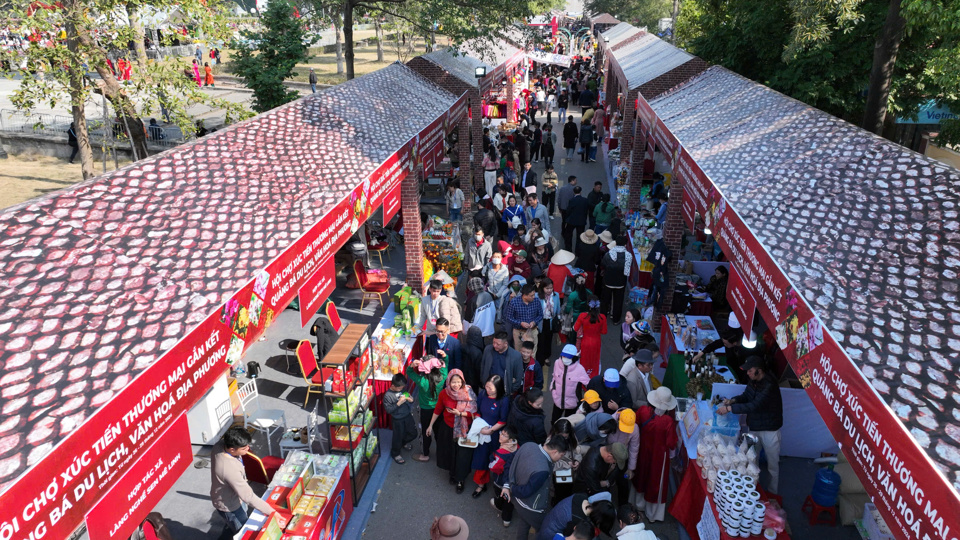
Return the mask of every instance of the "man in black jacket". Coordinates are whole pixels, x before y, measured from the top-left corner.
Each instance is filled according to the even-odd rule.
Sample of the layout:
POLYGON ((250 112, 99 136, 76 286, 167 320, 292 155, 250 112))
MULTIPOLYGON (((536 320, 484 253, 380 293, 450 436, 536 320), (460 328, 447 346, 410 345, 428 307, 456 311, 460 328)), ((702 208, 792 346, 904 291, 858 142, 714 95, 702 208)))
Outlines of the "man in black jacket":
POLYGON ((585 197, 588 204, 589 229, 595 229, 596 219, 593 214, 594 209, 602 200, 602 182, 596 180, 592 191, 585 197))
POLYGON ((574 251, 573 241, 574 235, 579 236, 585 229, 589 212, 588 208, 589 206, 588 201, 582 195, 582 188, 576 185, 573 190, 574 196, 569 202, 567 206, 566 215, 563 222, 564 226, 562 232, 564 243, 564 247, 569 251, 574 251))
POLYGON ((628 454, 626 446, 621 443, 614 443, 609 445, 590 448, 574 473, 573 488, 574 493, 584 493, 591 495, 605 491, 616 492, 613 488, 616 484, 617 479, 621 477, 626 469, 628 454))
POLYGON ((768 491, 778 493, 779 460, 781 437, 780 429, 783 424, 783 410, 781 393, 776 381, 766 370, 763 360, 758 356, 750 356, 744 363, 741 369, 745 370, 750 379, 744 392, 735 398, 724 400, 724 404, 718 408, 717 413, 722 415, 730 412, 747 415, 746 421, 751 433, 758 437, 767 457, 767 468, 771 478, 768 491))
POLYGON ((594 376, 587 385, 587 390, 595 390, 599 395, 603 406, 603 410, 610 414, 614 413, 622 407, 632 407, 632 398, 630 394, 626 379, 614 368, 607 368, 602 375, 594 376))

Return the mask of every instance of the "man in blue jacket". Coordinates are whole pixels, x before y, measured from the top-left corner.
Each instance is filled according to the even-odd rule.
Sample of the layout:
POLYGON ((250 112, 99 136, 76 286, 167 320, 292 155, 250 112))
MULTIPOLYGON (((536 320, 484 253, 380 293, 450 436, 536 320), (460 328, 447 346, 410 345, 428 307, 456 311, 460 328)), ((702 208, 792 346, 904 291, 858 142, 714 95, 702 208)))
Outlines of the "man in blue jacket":
POLYGON ((550 479, 555 463, 560 460, 569 447, 565 438, 554 437, 541 446, 533 442, 525 443, 515 454, 507 480, 501 492, 502 497, 515 503, 516 512, 522 522, 518 528, 517 538, 524 540, 528 538, 530 528, 538 531, 549 507, 549 498, 550 479))
POLYGON ((767 457, 767 467, 771 478, 768 491, 778 493, 779 460, 781 437, 780 429, 783 424, 783 409, 780 389, 775 379, 767 372, 762 359, 758 356, 750 356, 741 367, 746 372, 749 379, 744 392, 736 397, 724 400, 724 404, 718 408, 717 413, 722 415, 731 412, 735 414, 746 414, 746 422, 751 432, 758 437, 767 457))
POLYGON ((450 337, 449 332, 449 321, 442 317, 437 319, 435 324, 436 330, 436 334, 429 336, 426 342, 426 353, 436 357, 444 362, 449 370, 458 369, 462 369, 461 364, 461 359, 462 355, 460 341, 456 338, 450 337))

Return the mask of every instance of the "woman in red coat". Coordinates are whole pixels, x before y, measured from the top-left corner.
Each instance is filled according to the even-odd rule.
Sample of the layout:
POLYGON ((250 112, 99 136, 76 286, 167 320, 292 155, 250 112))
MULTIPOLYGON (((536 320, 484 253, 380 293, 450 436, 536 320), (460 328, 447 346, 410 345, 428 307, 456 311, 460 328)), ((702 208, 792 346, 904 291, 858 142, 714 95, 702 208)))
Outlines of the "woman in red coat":
POLYGON ((591 296, 588 302, 588 311, 580 314, 574 325, 574 329, 577 333, 578 339, 577 347, 581 352, 581 364, 587 372, 588 376, 592 378, 600 373, 600 362, 602 335, 607 333, 607 323, 606 316, 600 313, 600 302, 595 296, 591 296))
POLYGON ((649 521, 664 521, 669 480, 670 459, 678 443, 676 412, 677 401, 668 387, 661 386, 648 394, 647 398, 649 405, 637 409, 637 423, 641 426, 639 451, 630 499, 632 503, 644 511, 649 521))
POLYGON ((450 483, 456 485, 456 492, 461 494, 464 489, 464 482, 471 470, 473 449, 459 446, 458 439, 467 436, 474 418, 478 416, 477 397, 473 390, 466 384, 462 371, 458 369, 451 369, 448 375, 445 387, 439 395, 430 423, 425 432, 427 436, 434 436, 437 443, 437 466, 448 471, 450 483), (442 415, 442 421, 437 421, 442 415))

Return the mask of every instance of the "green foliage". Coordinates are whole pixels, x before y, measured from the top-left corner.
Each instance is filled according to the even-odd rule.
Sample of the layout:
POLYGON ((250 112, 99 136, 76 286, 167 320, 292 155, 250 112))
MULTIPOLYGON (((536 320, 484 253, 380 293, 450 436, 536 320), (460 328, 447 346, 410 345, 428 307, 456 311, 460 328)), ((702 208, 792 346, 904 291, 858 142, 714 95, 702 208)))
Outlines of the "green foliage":
MULTIPOLYGON (((855 123, 861 122, 864 106, 863 92, 868 86, 876 37, 884 24, 888 0, 684 0, 677 24, 678 44, 708 61, 721 65, 820 109, 855 123)), ((899 116, 912 116, 928 99, 936 99, 960 110, 960 12, 958 0, 904 0, 904 13, 908 21, 908 30, 902 42, 894 71, 888 111, 899 116)))
POLYGON ((639 27, 646 27, 653 32, 657 31, 659 19, 671 17, 673 0, 585 0, 584 5, 585 11, 596 14, 609 13, 621 21, 629 23, 639 27))
POLYGON ((261 21, 261 30, 256 32, 244 31, 242 34, 246 41, 238 44, 234 64, 234 72, 244 79, 246 85, 253 90, 255 99, 253 107, 257 112, 264 112, 296 99, 300 96, 297 91, 287 89, 282 82, 294 74, 295 65, 308 59, 308 48, 315 38, 309 38, 302 20, 293 16, 293 5, 284 0, 272 0, 263 14, 261 21))
MULTIPOLYGON (((137 40, 137 31, 130 23, 127 10, 132 7, 144 12, 151 11, 161 12, 178 9, 185 19, 193 21, 192 30, 207 37, 207 43, 222 43, 230 34, 225 15, 228 11, 219 1, 183 0, 150 0, 134 2, 118 2, 111 0, 66 1, 57 4, 61 8, 29 10, 32 0, 15 0, 7 13, 14 20, 19 20, 22 28, 35 30, 39 33, 57 33, 69 27, 68 37, 79 36, 73 50, 66 40, 56 40, 48 48, 32 44, 26 52, 29 69, 45 75, 41 77, 23 77, 20 86, 13 94, 12 101, 19 110, 29 111, 36 108, 54 108, 84 103, 101 90, 102 84, 100 80, 82 75, 71 96, 71 74, 88 74, 107 67, 108 52, 127 51, 128 42, 137 40)), ((189 59, 138 62, 131 51, 126 57, 134 61, 131 80, 123 84, 123 94, 134 101, 140 116, 159 116, 161 100, 175 123, 186 133, 192 131, 193 120, 185 112, 190 105, 202 103, 216 109, 227 109, 228 122, 247 116, 242 106, 214 98, 201 91, 193 80, 184 76, 184 68, 189 68, 189 59)))

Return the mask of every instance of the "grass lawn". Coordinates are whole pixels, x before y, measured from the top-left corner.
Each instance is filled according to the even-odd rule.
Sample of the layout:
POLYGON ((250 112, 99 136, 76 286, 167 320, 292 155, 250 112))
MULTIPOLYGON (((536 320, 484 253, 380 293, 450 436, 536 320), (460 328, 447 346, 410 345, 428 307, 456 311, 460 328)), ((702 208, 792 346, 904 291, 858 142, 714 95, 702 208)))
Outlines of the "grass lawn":
MULTIPOLYGON (((78 159, 72 166, 67 160, 39 155, 25 155, 10 155, 5 159, 0 159, 0 208, 5 208, 40 196, 50 192, 66 188, 82 180, 81 167, 78 159)), ((101 174, 103 170, 101 161, 96 161, 95 174, 101 174)), ((114 170, 114 162, 110 160, 107 167, 108 172, 114 170)), ((130 162, 121 160, 120 167, 130 162)))
MULTIPOLYGON (((297 74, 288 80, 303 82, 308 82, 309 68, 314 68, 319 84, 326 84, 335 85, 346 81, 345 75, 337 75, 337 62, 335 53, 322 53, 322 48, 310 48, 310 56, 306 62, 298 65, 297 74)), ((384 42, 384 62, 377 62, 376 45, 355 48, 355 75, 360 76, 375 71, 398 60, 395 42, 384 42)), ((214 67, 214 74, 232 75, 230 65, 230 59, 232 51, 224 50, 221 55, 223 64, 214 67)), ((415 51, 405 54, 401 60, 405 62, 411 58, 425 52, 425 46, 422 39, 417 39, 415 51)), ((373 38, 373 31, 356 32, 357 40, 373 38)), ((438 46, 442 45, 438 37, 438 46)))

